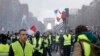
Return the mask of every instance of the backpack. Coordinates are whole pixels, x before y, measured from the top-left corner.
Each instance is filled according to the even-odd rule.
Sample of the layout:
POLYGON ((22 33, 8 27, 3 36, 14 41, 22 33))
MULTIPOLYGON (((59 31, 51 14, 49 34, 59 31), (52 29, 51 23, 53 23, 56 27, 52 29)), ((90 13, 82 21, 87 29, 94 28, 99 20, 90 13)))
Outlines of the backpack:
POLYGON ((97 49, 99 48, 90 42, 84 39, 81 39, 79 42, 81 46, 82 52, 82 56, 86 56, 84 54, 83 44, 81 43, 85 42, 89 44, 90 44, 91 52, 90 51, 90 56, 100 56, 100 54, 97 54, 97 49))

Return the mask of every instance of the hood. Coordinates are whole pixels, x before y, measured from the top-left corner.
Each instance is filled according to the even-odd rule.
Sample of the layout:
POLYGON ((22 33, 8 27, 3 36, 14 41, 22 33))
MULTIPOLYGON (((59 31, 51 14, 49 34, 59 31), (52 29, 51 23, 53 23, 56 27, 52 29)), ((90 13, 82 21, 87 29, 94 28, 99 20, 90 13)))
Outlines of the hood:
POLYGON ((92 43, 96 43, 97 40, 96 35, 91 32, 83 32, 81 33, 85 34, 92 43))

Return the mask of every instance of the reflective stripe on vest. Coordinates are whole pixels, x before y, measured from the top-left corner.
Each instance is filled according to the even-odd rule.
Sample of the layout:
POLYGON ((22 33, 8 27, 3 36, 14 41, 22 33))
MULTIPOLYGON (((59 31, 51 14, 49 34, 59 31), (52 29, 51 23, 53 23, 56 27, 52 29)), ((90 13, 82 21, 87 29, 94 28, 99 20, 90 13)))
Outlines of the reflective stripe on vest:
POLYGON ((40 49, 42 44, 43 39, 40 37, 38 42, 39 46, 40 47, 36 47, 36 38, 32 38, 33 44, 33 48, 37 50, 41 53, 43 53, 43 49, 40 49))
POLYGON ((0 56, 8 56, 9 49, 9 45, 7 44, 0 44, 0 56))
MULTIPOLYGON (((83 42, 84 55, 86 56, 90 56, 90 53, 91 49, 90 44, 89 44, 85 42, 83 42)), ((80 39, 84 39, 88 41, 89 41, 89 40, 85 34, 81 34, 80 36, 79 34, 77 41, 82 40, 80 39)))
POLYGON ((33 47, 30 43, 26 42, 24 50, 23 49, 19 42, 17 41, 11 44, 12 45, 13 53, 14 51, 14 56, 32 56, 33 48, 33 47))
POLYGON ((7 52, 3 53, 5 52, 1 53, 0 51, 0 56, 8 56, 8 52, 7 52))
POLYGON ((71 35, 69 33, 68 36, 64 35, 63 38, 64 36, 64 46, 67 45, 71 45, 71 35))

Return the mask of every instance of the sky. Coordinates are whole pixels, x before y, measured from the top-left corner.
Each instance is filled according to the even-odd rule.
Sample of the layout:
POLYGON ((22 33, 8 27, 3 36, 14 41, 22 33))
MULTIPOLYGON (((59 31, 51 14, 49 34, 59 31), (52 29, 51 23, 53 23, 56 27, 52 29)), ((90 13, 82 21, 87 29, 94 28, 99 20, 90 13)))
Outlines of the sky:
POLYGON ((82 5, 89 5, 91 1, 92 2, 94 0, 20 0, 21 3, 27 3, 29 7, 29 11, 33 13, 33 15, 37 17, 39 20, 40 18, 40 21, 44 19, 42 18, 54 18, 55 17, 54 10, 59 9, 61 11, 65 10, 64 9, 64 8, 75 9, 81 9, 82 5))

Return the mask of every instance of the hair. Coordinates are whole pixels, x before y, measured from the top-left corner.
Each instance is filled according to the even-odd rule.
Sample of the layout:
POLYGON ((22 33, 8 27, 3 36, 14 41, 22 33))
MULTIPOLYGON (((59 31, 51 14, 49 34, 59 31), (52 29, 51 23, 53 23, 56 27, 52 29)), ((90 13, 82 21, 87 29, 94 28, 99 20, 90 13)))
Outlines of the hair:
POLYGON ((87 27, 84 25, 80 25, 76 27, 75 32, 77 35, 79 33, 88 31, 87 27))
POLYGON ((39 38, 40 36, 40 32, 38 30, 35 35, 36 38, 39 38))
POLYGON ((4 34, 0 34, 1 41, 0 39, 1 43, 6 44, 7 43, 7 39, 8 37, 4 34))
POLYGON ((20 29, 18 33, 19 33, 20 35, 21 31, 26 31, 26 29, 20 29))

